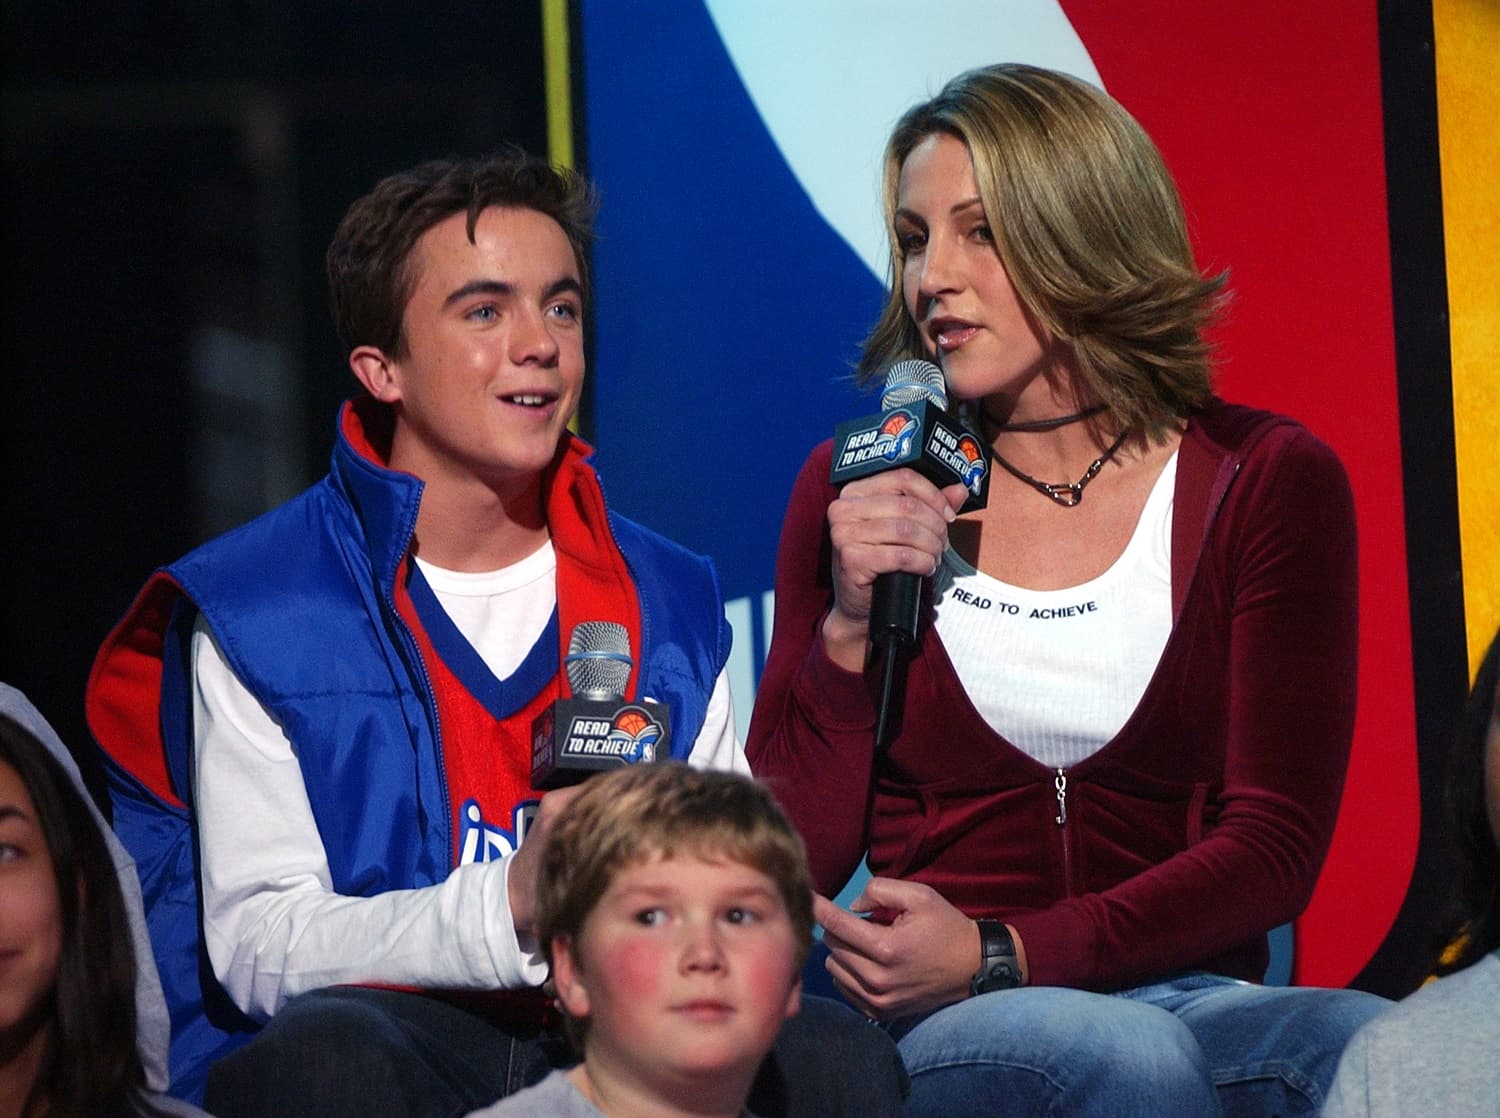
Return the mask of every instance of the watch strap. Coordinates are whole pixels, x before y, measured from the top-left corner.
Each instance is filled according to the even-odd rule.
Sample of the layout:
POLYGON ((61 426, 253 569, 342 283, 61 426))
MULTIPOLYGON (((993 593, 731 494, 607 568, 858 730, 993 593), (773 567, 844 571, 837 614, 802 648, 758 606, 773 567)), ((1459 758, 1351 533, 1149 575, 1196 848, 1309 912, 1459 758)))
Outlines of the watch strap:
POLYGON ((977 923, 981 942, 981 965, 970 981, 971 997, 998 990, 1012 989, 1021 985, 1021 976, 1017 954, 1011 933, 1002 921, 980 918, 977 923))

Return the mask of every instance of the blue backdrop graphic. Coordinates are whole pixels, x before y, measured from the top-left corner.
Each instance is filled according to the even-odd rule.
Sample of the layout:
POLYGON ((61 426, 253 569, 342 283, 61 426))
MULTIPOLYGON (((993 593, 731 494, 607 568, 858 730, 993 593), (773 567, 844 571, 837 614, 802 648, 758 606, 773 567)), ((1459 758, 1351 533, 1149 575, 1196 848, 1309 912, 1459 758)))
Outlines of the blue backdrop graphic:
POLYGON ((602 189, 600 236, 594 255, 597 298, 593 420, 607 492, 614 506, 716 560, 728 599, 752 599, 753 609, 733 608, 740 677, 734 681, 742 725, 751 699, 742 684, 745 669, 761 662, 766 638, 758 600, 770 588, 781 517, 794 475, 811 447, 831 434, 834 420, 874 410, 873 401, 857 395, 849 377, 859 342, 878 312, 882 285, 817 213, 781 157, 740 81, 704 7, 693 0, 653 4, 648 17, 625 4, 585 4, 583 36, 587 96, 588 171, 602 189))
POLYGON ((885 279, 877 162, 894 117, 961 69, 1007 57, 1023 57, 1098 80, 1090 58, 1056 0, 947 0, 915 22, 907 5, 829 0, 668 0, 648 6, 601 0, 581 6, 588 172, 602 190, 601 234, 594 254, 597 297, 593 425, 606 487, 614 505, 717 560, 736 636, 730 677, 743 734, 765 648, 777 537, 789 487, 805 456, 842 419, 875 411, 876 400, 855 390, 850 376, 860 342, 878 314, 885 279))

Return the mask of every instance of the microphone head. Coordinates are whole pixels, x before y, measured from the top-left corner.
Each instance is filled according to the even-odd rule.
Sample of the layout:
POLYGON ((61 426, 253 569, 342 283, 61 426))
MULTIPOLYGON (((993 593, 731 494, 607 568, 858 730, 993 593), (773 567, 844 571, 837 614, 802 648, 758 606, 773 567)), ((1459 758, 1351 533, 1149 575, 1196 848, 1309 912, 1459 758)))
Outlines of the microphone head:
POLYGON ((915 405, 929 399, 941 409, 947 408, 946 382, 941 371, 934 363, 920 359, 906 359, 892 365, 887 371, 885 385, 881 399, 881 411, 888 411, 894 408, 915 405))
POLYGON ((628 681, 633 662, 630 655, 628 634, 624 624, 607 621, 585 621, 575 626, 570 639, 565 668, 571 691, 578 698, 607 700, 621 698, 628 681))

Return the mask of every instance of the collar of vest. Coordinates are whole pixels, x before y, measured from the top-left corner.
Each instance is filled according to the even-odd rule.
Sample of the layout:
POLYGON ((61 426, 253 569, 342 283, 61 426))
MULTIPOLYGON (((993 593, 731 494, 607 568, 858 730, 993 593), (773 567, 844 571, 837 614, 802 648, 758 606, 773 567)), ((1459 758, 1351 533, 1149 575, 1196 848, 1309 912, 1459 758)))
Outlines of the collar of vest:
MULTIPOLYGON (((601 486, 592 464, 594 448, 571 432, 563 437, 541 483, 548 529, 558 559, 560 636, 565 645, 576 623, 587 620, 619 620, 631 635, 633 667, 626 694, 634 694, 643 660, 639 611, 633 581, 614 535, 601 486), (610 609, 600 613, 602 603, 610 603, 610 609)), ((340 412, 331 468, 333 482, 344 491, 362 526, 361 534, 372 569, 389 601, 394 601, 416 524, 424 483, 416 476, 391 468, 388 464, 395 419, 390 406, 365 396, 345 402, 340 412)))

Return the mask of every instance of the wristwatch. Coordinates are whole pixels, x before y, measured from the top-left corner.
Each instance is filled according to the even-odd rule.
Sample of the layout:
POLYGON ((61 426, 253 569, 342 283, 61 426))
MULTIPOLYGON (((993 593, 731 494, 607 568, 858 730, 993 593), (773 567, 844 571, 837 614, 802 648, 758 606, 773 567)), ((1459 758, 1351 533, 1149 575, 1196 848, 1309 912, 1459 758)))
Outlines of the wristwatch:
POLYGON ((970 983, 971 997, 994 991, 1016 988, 1021 985, 1021 974, 1013 939, 1006 925, 1000 921, 988 919, 976 920, 981 940, 982 962, 970 983))

